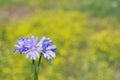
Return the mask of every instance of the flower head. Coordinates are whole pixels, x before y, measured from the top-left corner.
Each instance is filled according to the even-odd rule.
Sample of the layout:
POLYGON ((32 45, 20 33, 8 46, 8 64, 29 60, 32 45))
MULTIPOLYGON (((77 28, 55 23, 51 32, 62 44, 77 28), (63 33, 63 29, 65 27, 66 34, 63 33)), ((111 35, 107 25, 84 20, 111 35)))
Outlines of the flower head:
POLYGON ((19 42, 14 46, 18 47, 15 49, 15 52, 20 52, 21 54, 26 53, 27 53, 26 58, 30 57, 32 60, 36 60, 36 57, 40 58, 39 57, 39 52, 38 54, 39 49, 38 51, 39 46, 37 46, 38 40, 37 36, 35 39, 35 37, 31 35, 31 36, 32 37, 28 38, 23 37, 25 38, 21 38, 17 41, 19 42))
POLYGON ((27 41, 26 40, 25 38, 21 38, 17 41, 19 42, 14 46, 18 47, 15 49, 15 52, 20 52, 20 54, 26 53, 26 52, 28 49, 25 45, 27 41))
POLYGON ((30 57, 31 60, 36 60, 36 57, 38 57, 39 59, 40 55, 38 52, 41 52, 44 56, 46 58, 49 60, 51 60, 51 59, 56 57, 54 56, 56 56, 54 52, 55 52, 56 48, 56 46, 54 45, 50 45, 52 44, 52 40, 51 40, 48 38, 44 37, 39 41, 38 42, 38 37, 35 37, 31 35, 30 38, 25 38, 27 37, 20 38, 15 46, 16 46, 15 52, 20 52, 20 54, 26 53, 26 58, 30 57))
POLYGON ((50 45, 52 44, 52 40, 48 39, 50 38, 43 37, 39 43, 37 44, 40 46, 40 50, 46 59, 47 57, 48 60, 52 60, 51 59, 56 57, 54 56, 56 56, 54 52, 55 52, 56 48, 56 46, 54 45, 50 45))

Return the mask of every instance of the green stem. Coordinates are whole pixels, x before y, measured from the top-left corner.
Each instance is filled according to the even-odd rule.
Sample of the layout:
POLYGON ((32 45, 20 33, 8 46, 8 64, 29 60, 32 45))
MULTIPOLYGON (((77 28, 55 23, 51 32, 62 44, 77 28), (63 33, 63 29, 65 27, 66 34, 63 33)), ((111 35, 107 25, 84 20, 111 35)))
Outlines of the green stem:
POLYGON ((38 74, 39 72, 39 67, 41 62, 42 54, 41 52, 40 57, 38 63, 38 74))
POLYGON ((35 74, 34 72, 35 76, 35 80, 38 80, 38 74, 36 70, 36 66, 35 69, 35 74))
POLYGON ((32 60, 33 68, 34 76, 34 80, 38 80, 37 72, 36 69, 35 62, 36 61, 32 60))
POLYGON ((41 52, 40 57, 38 63, 38 67, 36 64, 35 66, 35 61, 33 59, 32 61, 34 74, 34 80, 38 80, 39 68, 41 62, 42 54, 41 52))

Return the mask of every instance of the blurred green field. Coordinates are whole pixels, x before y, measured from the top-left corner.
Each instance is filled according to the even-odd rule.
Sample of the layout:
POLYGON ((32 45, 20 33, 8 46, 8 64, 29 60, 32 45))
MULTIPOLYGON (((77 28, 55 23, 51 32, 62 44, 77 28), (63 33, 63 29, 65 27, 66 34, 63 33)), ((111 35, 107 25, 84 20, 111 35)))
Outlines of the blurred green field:
POLYGON ((36 8, 38 11, 38 8, 43 9, 57 10, 60 9, 67 11, 72 10, 72 11, 76 11, 77 10, 79 12, 86 12, 93 16, 105 17, 108 16, 114 16, 118 18, 119 19, 120 19, 120 15, 119 17, 120 11, 120 0, 96 0, 98 1, 94 0, 58 0, 60 1, 54 0, 0 0, 0 7, 10 7, 8 6, 13 7, 28 7, 35 10, 36 8))
POLYGON ((119 21, 120 17, 120 0, 63 0, 34 0, 0 0, 0 57, 0 80, 33 80, 32 67, 32 63, 30 59, 25 59, 25 55, 21 55, 13 52, 14 48, 14 44, 17 42, 18 38, 24 36, 24 35, 29 36, 32 34, 41 38, 44 36, 46 36, 52 39, 54 44, 57 46, 56 57, 53 61, 49 61, 45 59, 42 59, 42 63, 40 69, 39 80, 119 80, 120 78, 120 37, 119 32, 120 34, 120 25, 119 21))

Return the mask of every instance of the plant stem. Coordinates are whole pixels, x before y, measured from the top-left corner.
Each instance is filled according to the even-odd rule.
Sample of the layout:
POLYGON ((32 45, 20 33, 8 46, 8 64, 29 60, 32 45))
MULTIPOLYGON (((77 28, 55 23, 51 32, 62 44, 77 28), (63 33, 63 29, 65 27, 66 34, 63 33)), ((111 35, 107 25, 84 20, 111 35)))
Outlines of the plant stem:
POLYGON ((34 80, 38 80, 37 76, 36 65, 35 67, 35 62, 36 61, 32 60, 33 68, 34 76, 34 80))
POLYGON ((38 80, 39 68, 41 62, 42 54, 41 52, 40 57, 38 63, 38 65, 35 65, 35 61, 33 59, 32 61, 34 74, 34 80, 38 80))
POLYGON ((41 52, 40 57, 38 63, 38 74, 39 72, 39 67, 41 62, 42 54, 41 52))

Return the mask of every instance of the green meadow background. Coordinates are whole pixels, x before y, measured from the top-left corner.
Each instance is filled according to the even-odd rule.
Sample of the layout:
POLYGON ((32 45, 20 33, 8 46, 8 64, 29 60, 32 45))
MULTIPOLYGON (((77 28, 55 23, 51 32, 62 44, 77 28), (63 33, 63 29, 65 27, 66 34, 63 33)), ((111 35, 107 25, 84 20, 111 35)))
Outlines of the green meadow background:
POLYGON ((53 40, 53 44, 57 46, 56 58, 51 61, 49 61, 43 58, 41 63, 39 76, 39 80, 120 80, 120 0, 0 0, 0 80, 33 80, 32 67, 32 63, 30 59, 26 59, 24 54, 22 55, 18 53, 14 53, 14 46, 19 38, 25 36, 25 35, 29 37, 31 33, 32 34, 39 37, 40 40, 44 36, 48 37, 53 40))

